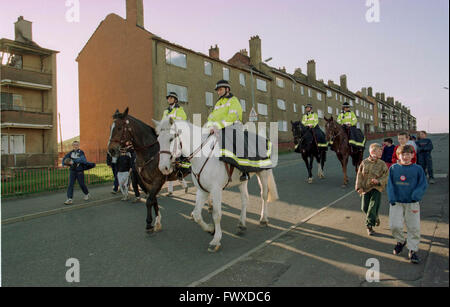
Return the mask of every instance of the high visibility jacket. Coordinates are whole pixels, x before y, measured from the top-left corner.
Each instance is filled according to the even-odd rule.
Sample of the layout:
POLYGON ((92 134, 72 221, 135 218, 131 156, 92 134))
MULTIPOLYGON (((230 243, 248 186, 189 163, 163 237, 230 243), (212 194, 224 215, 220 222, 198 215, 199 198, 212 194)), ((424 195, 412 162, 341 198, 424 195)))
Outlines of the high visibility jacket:
POLYGON ((304 114, 302 118, 302 124, 306 126, 307 126, 311 125, 313 128, 317 126, 319 123, 319 121, 318 114, 314 112, 309 112, 311 113, 304 114))
POLYGON ((352 126, 356 126, 357 124, 357 119, 355 113, 351 111, 343 113, 345 112, 340 113, 337 119, 337 123, 342 125, 346 124, 350 124, 352 126))
POLYGON ((242 121, 242 108, 240 103, 238 99, 231 94, 227 97, 223 97, 218 100, 214 108, 213 112, 209 115, 206 126, 211 127, 215 126, 219 129, 222 129, 232 124, 237 121, 242 121))
POLYGON ((187 118, 187 117, 184 110, 181 106, 177 105, 176 105, 172 108, 169 107, 169 108, 165 110, 163 115, 162 119, 168 118, 172 118, 175 120, 186 120, 187 118))

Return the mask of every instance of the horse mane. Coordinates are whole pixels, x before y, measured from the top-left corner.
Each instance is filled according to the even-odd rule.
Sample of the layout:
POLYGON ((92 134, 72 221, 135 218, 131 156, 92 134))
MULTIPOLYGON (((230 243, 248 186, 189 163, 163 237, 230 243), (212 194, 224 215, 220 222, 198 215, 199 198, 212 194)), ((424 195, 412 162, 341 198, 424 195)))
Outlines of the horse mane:
POLYGON ((152 132, 154 136, 157 136, 156 131, 153 127, 132 116, 131 115, 127 115, 127 117, 133 120, 139 124, 140 125, 144 126, 144 128, 148 129, 152 132))

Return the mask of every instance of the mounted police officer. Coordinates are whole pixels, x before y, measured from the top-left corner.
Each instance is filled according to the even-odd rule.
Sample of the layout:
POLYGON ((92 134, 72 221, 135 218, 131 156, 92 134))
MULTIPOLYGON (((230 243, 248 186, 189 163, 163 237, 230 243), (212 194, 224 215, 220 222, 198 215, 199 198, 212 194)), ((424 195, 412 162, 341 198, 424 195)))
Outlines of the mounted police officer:
MULTIPOLYGON (((162 119, 163 120, 167 118, 172 118, 175 120, 187 120, 186 114, 184 110, 178 103, 178 95, 174 92, 170 92, 166 97, 169 107, 164 111, 162 119)), ((174 181, 168 181, 168 192, 167 196, 171 197, 173 195, 173 191, 174 181)), ((180 174, 179 176, 179 180, 183 187, 186 194, 188 191, 188 187, 186 182, 180 174)), ((180 160, 181 164, 180 163, 181 167, 188 169, 191 165, 180 160)))
POLYGON ((175 120, 185 120, 188 118, 187 117, 184 110, 178 103, 178 97, 176 93, 174 92, 170 92, 166 97, 168 104, 169 102, 169 107, 164 111, 162 119, 168 118, 172 118, 175 120))
POLYGON ((350 110, 350 105, 347 101, 343 105, 342 110, 337 119, 337 123, 342 125, 347 133, 349 137, 349 144, 359 147, 365 147, 365 138, 361 130, 357 128, 357 118, 354 112, 350 110))
POLYGON ((326 140, 324 132, 320 129, 319 124, 319 120, 317 112, 313 112, 313 108, 312 104, 307 104, 305 107, 305 113, 303 116, 301 121, 304 126, 308 127, 311 131, 317 144, 318 145, 316 146, 328 148, 328 144, 326 140))
MULTIPOLYGON (((228 81, 224 80, 221 80, 216 83, 215 90, 219 97, 212 112, 208 117, 206 127, 209 128, 211 133, 215 133, 225 128, 234 124, 242 126, 242 108, 238 98, 234 96, 231 92, 231 87, 228 81)), ((248 173, 243 171, 243 173, 240 179, 241 181, 245 181, 249 179, 248 173)))

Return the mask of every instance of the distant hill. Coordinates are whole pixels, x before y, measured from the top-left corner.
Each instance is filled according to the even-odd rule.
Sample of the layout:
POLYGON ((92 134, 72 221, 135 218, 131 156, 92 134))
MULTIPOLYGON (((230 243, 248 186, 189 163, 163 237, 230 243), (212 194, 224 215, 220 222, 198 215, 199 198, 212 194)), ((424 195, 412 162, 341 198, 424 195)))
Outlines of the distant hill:
MULTIPOLYGON (((80 141, 80 136, 77 136, 70 139, 64 140, 63 143, 63 152, 67 152, 72 150, 72 142, 75 141, 80 141)), ((58 151, 61 151, 61 144, 59 141, 58 146, 58 151)))

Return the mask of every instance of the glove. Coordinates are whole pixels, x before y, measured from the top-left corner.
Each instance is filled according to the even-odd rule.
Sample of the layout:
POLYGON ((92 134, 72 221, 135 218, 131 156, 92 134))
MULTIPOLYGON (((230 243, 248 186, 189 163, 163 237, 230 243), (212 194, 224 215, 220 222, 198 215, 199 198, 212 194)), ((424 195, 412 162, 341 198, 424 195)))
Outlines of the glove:
POLYGON ((395 206, 397 204, 395 203, 390 203, 391 206, 395 206))

